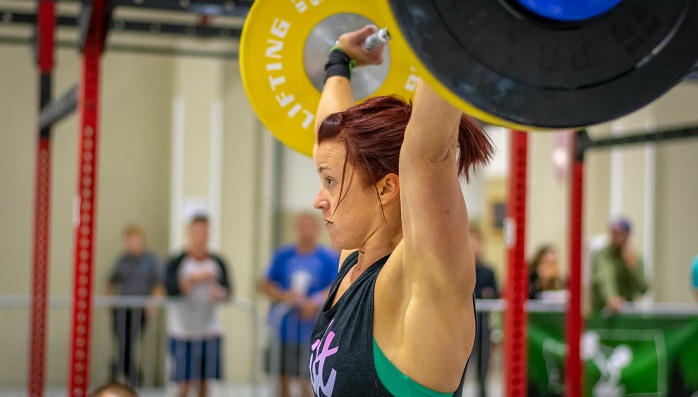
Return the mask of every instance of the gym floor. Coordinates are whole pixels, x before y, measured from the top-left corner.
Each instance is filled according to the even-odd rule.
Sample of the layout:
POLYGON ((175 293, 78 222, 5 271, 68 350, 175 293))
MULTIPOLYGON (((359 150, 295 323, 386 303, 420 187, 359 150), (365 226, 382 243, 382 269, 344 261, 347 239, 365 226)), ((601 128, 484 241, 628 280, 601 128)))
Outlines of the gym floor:
MULTIPOLYGON (((211 390, 211 397, 233 396, 240 397, 274 397, 271 385, 267 384, 262 386, 255 391, 252 386, 241 384, 215 384, 211 390)), ((139 389, 140 397, 163 397, 173 395, 175 389, 149 388, 139 389)), ((501 379, 494 378, 490 380, 488 387, 489 397, 503 397, 503 387, 501 379)), ((0 389, 0 395, 4 397, 22 397, 26 396, 26 389, 19 390, 5 389, 0 389)), ((45 397, 61 397, 65 396, 65 390, 60 388, 46 389, 45 397)), ((469 396, 475 396, 476 386, 471 382, 466 382, 464 390, 464 395, 469 396)))

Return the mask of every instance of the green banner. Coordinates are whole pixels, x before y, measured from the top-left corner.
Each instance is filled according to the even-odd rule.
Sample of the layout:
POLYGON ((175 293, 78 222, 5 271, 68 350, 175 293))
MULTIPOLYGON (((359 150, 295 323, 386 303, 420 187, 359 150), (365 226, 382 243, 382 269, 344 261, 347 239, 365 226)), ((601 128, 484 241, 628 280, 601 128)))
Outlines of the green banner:
MULTIPOLYGON (((584 396, 589 397, 698 397, 698 317, 663 317, 655 315, 623 314, 611 317, 594 317, 587 320, 580 348, 585 367, 584 396)), ((564 364, 566 352, 564 341, 564 317, 562 313, 529 313, 529 360, 529 397, 564 396, 564 364)))

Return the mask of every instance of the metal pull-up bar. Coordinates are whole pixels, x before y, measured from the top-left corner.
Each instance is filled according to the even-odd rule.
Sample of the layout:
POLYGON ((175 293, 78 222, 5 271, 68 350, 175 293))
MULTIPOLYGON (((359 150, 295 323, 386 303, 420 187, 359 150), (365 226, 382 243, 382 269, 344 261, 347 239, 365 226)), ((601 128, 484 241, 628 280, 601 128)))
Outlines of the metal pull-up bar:
POLYGON ((67 92, 59 99, 45 106, 41 110, 39 121, 39 129, 49 128, 56 123, 76 110, 78 99, 78 86, 76 85, 67 92))
POLYGON ((590 149, 609 148, 617 146, 655 142, 660 142, 670 140, 698 137, 698 126, 691 126, 659 131, 634 134, 629 134, 622 136, 594 139, 589 136, 586 130, 580 132, 578 136, 578 142, 575 147, 575 157, 579 158, 583 158, 585 152, 590 149))

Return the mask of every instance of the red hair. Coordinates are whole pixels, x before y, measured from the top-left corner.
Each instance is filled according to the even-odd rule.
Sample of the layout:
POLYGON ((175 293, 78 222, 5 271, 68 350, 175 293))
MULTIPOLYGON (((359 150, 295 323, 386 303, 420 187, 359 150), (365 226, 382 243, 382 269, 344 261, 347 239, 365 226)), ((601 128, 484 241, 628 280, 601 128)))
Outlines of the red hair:
MULTIPOLYGON (((331 140, 337 140, 345 144, 347 154, 344 167, 349 163, 362 170, 369 184, 374 184, 389 173, 399 174, 399 157, 406 127, 411 115, 412 105, 395 96, 378 96, 369 99, 344 111, 328 115, 320 124, 317 137, 318 144, 331 140)), ((470 172, 477 166, 486 164, 493 156, 493 146, 487 134, 469 117, 463 114, 460 121, 458 135, 459 156, 458 161, 458 174, 464 176, 469 182, 470 172)))

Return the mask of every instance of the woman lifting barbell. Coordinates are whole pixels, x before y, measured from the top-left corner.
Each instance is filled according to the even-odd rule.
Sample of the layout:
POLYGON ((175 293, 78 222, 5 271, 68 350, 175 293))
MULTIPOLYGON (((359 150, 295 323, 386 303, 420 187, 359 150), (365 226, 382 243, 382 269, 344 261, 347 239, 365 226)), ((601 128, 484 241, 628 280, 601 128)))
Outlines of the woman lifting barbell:
POLYGON ((427 84, 419 82, 413 106, 396 97, 373 97, 355 106, 350 85, 350 68, 381 63, 382 47, 367 51, 361 44, 377 28, 368 26, 360 30, 342 35, 330 54, 326 69, 327 77, 316 116, 317 127, 314 159, 322 185, 313 205, 322 212, 331 243, 343 251, 340 270, 316 323, 311 341, 311 376, 315 396, 460 396, 465 366, 469 357, 475 333, 473 290, 475 283, 474 258, 468 235, 468 216, 459 178, 490 159, 493 149, 489 138, 473 121, 434 92, 427 84))

